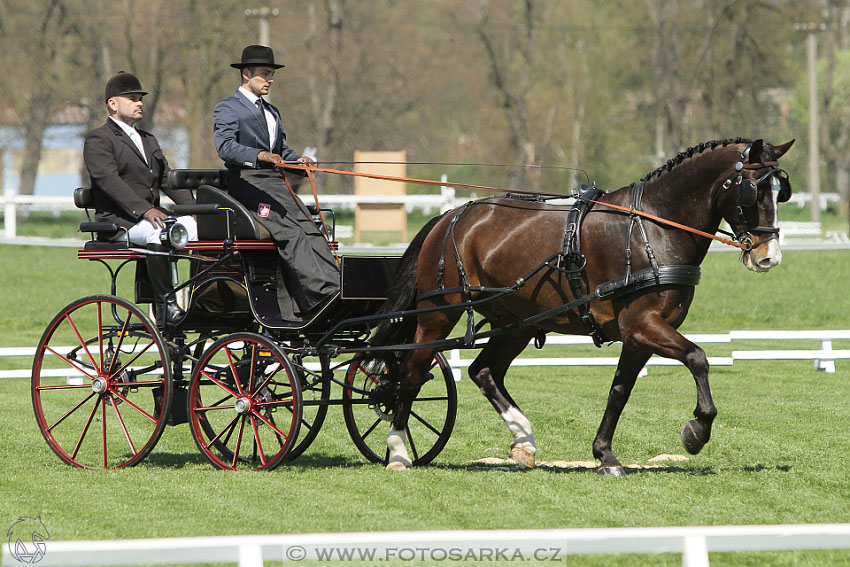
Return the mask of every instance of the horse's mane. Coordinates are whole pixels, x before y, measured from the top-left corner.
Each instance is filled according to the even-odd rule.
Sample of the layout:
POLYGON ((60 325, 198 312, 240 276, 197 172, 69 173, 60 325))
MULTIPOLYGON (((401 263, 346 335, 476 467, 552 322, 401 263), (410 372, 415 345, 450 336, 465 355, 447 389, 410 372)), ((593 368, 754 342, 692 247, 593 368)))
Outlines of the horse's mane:
POLYGON ((741 138, 736 138, 732 139, 724 139, 705 142, 680 152, 674 157, 670 159, 664 164, 641 179, 641 182, 647 182, 653 178, 661 176, 663 173, 672 171, 676 166, 680 165, 683 161, 707 150, 712 150, 718 147, 725 147, 731 144, 746 143, 751 143, 753 140, 741 138))

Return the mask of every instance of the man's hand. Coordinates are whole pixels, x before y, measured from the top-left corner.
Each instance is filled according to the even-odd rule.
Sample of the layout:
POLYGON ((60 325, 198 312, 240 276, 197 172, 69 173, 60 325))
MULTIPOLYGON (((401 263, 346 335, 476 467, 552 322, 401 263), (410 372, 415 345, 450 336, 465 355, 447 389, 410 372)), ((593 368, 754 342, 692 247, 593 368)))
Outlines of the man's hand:
POLYGON ((161 228, 165 226, 164 221, 167 217, 167 214, 160 210, 154 207, 152 207, 143 214, 142 218, 150 222, 153 226, 157 228, 161 228))
POLYGON ((263 150, 258 153, 257 160, 266 162, 274 164, 276 166, 281 166, 285 165, 285 160, 279 155, 263 150))
POLYGON ((296 160, 300 163, 309 164, 315 164, 315 163, 314 159, 308 156, 303 156, 296 160))

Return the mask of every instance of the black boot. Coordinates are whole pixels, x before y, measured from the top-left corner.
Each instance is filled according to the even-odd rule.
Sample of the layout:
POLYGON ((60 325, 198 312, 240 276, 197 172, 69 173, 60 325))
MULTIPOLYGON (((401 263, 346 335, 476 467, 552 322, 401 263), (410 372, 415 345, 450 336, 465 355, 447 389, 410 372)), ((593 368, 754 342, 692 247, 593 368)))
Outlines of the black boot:
MULTIPOLYGON (((155 317, 159 325, 169 324, 174 325, 181 321, 185 316, 185 312, 178 304, 175 296, 172 292, 173 288, 171 273, 171 262, 168 256, 162 255, 147 255, 146 260, 146 265, 151 284, 155 317), (165 321, 162 314, 163 304, 165 304, 165 321)), ((164 252, 169 251, 166 246, 155 244, 150 244, 146 247, 151 251, 164 252)))

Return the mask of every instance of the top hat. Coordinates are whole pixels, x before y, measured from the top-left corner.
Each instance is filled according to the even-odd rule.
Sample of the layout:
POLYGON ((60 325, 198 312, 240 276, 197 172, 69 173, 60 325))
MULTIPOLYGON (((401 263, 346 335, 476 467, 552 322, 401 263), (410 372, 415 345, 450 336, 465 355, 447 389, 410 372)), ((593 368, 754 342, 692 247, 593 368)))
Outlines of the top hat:
POLYGON ((231 64, 231 67, 241 69, 248 67, 266 66, 276 69, 284 67, 284 64, 275 64, 274 59, 274 54, 272 48, 260 45, 250 45, 244 48, 240 62, 231 64))
POLYGON ((105 101, 108 101, 112 97, 130 94, 138 94, 145 95, 149 93, 143 90, 137 77, 130 73, 124 71, 120 71, 108 79, 105 90, 105 101))

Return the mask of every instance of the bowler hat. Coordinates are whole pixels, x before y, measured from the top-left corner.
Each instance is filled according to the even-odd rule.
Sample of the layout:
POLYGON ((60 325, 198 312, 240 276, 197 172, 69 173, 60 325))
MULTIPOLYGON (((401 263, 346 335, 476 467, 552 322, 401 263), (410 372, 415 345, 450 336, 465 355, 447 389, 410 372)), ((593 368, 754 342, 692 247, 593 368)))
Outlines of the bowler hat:
POLYGON ((240 62, 231 64, 231 67, 241 69, 248 67, 266 66, 277 69, 285 66, 282 64, 276 64, 274 61, 274 54, 272 48, 260 45, 249 45, 243 50, 240 62))
POLYGON ((105 101, 108 101, 112 97, 130 94, 138 94, 145 95, 149 93, 143 90, 137 77, 130 73, 124 71, 120 71, 108 79, 105 90, 105 101))

